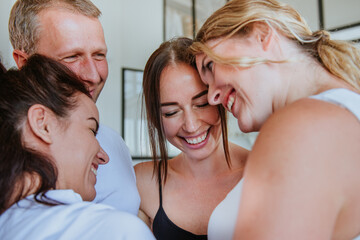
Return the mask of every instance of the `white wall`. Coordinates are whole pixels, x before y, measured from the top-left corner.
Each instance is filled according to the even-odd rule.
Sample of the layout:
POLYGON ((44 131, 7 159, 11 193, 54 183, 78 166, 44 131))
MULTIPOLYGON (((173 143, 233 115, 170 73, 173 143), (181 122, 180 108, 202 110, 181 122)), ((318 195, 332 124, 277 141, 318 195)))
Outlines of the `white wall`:
POLYGON ((121 125, 121 80, 121 68, 124 67, 139 69, 144 69, 147 60, 153 51, 161 44, 163 35, 163 0, 120 0, 116 1, 110 0, 94 0, 93 3, 99 7, 103 14, 100 19, 103 25, 108 49, 109 75, 107 82, 99 98, 97 103, 100 113, 100 121, 104 124, 111 127, 115 130, 120 133, 121 125))
POLYGON ((16 0, 1 0, 0 3, 0 53, 1 59, 6 68, 9 68, 16 65, 12 57, 12 47, 9 40, 8 31, 8 21, 11 8, 15 1, 16 0))

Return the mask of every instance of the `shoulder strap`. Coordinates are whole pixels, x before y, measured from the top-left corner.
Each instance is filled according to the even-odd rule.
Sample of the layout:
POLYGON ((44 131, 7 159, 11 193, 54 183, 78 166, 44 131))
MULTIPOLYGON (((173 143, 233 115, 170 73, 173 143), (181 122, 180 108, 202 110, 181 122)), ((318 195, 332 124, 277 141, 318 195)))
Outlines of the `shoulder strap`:
POLYGON ((160 207, 162 207, 162 187, 161 172, 161 164, 159 161, 158 168, 158 177, 159 189, 159 193, 160 207))

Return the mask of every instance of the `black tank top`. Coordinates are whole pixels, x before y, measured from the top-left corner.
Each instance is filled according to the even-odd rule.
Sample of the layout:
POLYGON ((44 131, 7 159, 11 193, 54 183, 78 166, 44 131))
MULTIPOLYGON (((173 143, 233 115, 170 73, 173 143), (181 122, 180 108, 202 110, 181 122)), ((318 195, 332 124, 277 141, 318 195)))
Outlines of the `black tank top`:
POLYGON ((160 205, 156 215, 153 222, 153 233, 157 240, 207 240, 207 235, 196 235, 179 227, 172 222, 168 217, 165 212, 162 206, 162 191, 161 180, 160 163, 159 165, 159 191, 160 205))

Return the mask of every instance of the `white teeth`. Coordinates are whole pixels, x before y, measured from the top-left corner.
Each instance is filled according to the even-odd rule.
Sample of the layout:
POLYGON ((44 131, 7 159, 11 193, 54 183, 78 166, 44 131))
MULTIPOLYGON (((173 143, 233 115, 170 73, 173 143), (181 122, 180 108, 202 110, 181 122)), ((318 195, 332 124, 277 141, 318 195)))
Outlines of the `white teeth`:
POLYGON ((227 104, 227 110, 231 112, 231 109, 233 104, 235 100, 234 96, 230 96, 227 104))
POLYGON ((96 177, 97 175, 97 170, 93 167, 91 167, 91 171, 93 172, 96 177))
POLYGON ((203 135, 196 138, 189 139, 185 138, 186 141, 190 144, 198 144, 202 142, 206 139, 208 132, 204 132, 206 133, 204 134, 203 135))

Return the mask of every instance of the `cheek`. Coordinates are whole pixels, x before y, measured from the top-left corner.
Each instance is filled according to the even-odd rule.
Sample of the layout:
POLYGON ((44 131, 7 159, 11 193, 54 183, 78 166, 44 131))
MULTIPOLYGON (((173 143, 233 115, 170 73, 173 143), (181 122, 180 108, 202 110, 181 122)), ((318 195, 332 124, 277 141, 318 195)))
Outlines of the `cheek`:
POLYGON ((97 65, 98 72, 102 79, 105 80, 107 79, 108 75, 108 64, 106 60, 102 61, 100 61, 97 65))
POLYGON ((178 119, 174 118, 169 118, 171 119, 165 118, 163 117, 162 121, 164 132, 166 138, 170 138, 176 136, 178 132, 181 127, 180 121, 178 119))
POLYGON ((78 76, 82 75, 81 74, 80 70, 81 70, 80 64, 77 62, 70 63, 66 63, 62 62, 63 64, 78 76))
POLYGON ((220 120, 221 122, 220 116, 219 114, 216 106, 209 106, 209 108, 202 112, 201 115, 205 121, 206 122, 211 125, 220 125, 220 120))

